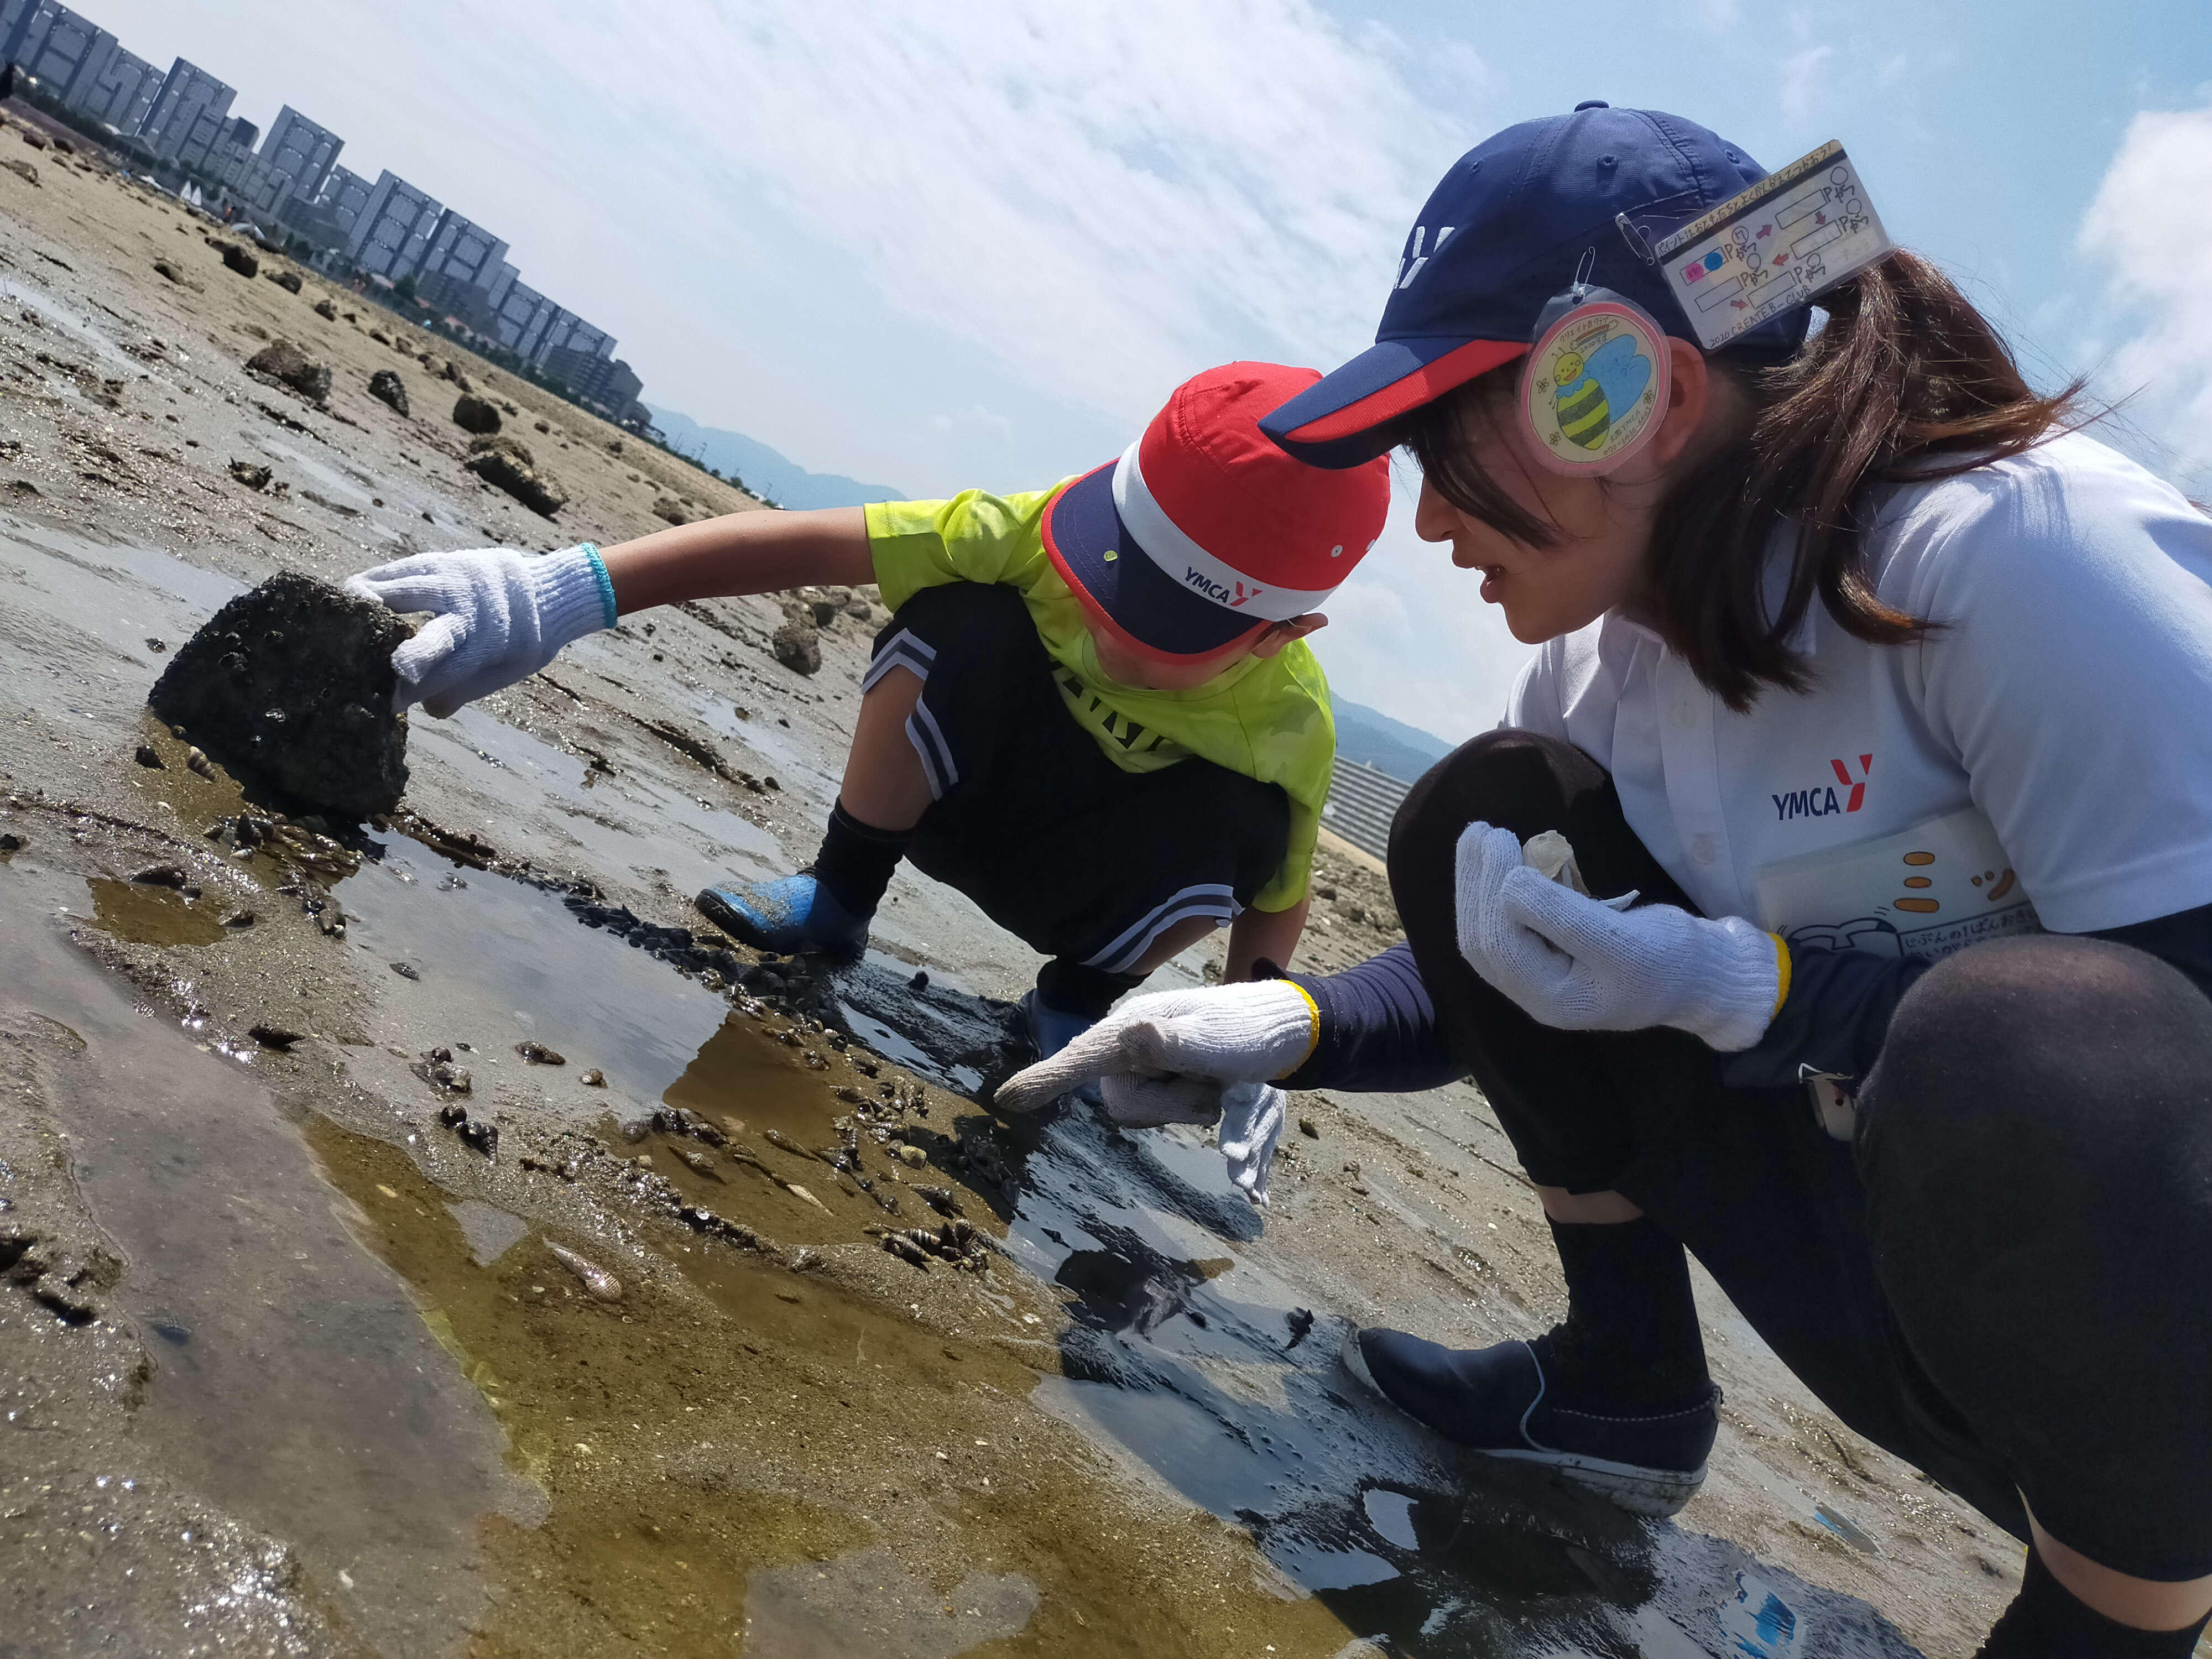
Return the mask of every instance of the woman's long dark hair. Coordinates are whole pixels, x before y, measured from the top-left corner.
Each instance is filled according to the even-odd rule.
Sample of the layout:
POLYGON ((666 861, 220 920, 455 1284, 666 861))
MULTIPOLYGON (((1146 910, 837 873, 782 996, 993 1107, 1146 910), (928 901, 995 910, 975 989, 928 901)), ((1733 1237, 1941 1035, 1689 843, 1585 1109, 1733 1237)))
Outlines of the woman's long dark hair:
MULTIPOLYGON (((2027 450, 2068 422, 2081 381, 2049 398, 2033 392, 1999 333, 1932 264, 1902 252, 1842 283, 1820 301, 1826 325, 1783 363, 1716 353, 1712 366, 1744 386, 1756 414, 1749 426, 1677 481, 1655 520, 1642 600, 1655 627, 1710 690, 1738 712, 1748 708, 1765 684, 1802 692, 1811 684, 1806 664, 1787 644, 1816 593, 1840 628, 1866 642, 1891 646, 1920 639, 1942 622, 1905 614, 1878 599, 1860 545, 1871 486, 1948 477, 2027 450), (1781 613, 1767 615, 1763 572, 1777 520, 1796 526, 1795 557, 1781 613)), ((1507 365, 1413 413, 1402 438, 1444 499, 1516 542, 1540 548, 1557 543, 1557 527, 1516 506, 1480 465, 1474 440, 1478 427, 1507 405, 1518 365, 1507 365)))

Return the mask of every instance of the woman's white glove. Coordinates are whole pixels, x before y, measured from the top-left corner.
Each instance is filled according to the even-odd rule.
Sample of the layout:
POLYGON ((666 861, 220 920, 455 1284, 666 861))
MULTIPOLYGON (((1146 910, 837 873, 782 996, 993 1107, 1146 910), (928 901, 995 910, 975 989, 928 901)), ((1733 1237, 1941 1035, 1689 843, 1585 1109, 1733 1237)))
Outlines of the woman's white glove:
POLYGON ((1286 1114, 1286 1097, 1269 1082, 1294 1070, 1312 1050, 1317 1037, 1318 1016, 1306 994, 1288 981, 1271 981, 1153 994, 1132 999, 1055 1054, 1017 1073, 998 1087, 994 1103, 1013 1111, 1030 1111, 1096 1078, 1108 1117, 1122 1128, 1157 1127, 1169 1123, 1214 1124, 1232 1182, 1256 1204, 1266 1202, 1267 1176, 1286 1114))
POLYGON ((1705 919, 1666 904, 1618 911, 1523 865, 1522 843, 1511 832, 1477 822, 1463 832, 1456 848, 1455 924, 1460 951, 1479 975, 1542 1024, 1565 1030, 1632 1030, 1665 1025, 1692 1032, 1718 1052, 1750 1048, 1763 1036, 1780 1005, 1787 955, 1780 940, 1741 918, 1705 919))
POLYGON ((392 661, 399 679, 394 706, 402 709, 419 701, 432 715, 447 718, 467 702, 526 678, 544 666, 571 640, 614 624, 617 615, 612 587, 595 545, 582 544, 560 552, 535 556, 505 548, 417 555, 356 574, 345 582, 346 591, 402 612, 432 611, 434 618, 395 650, 392 661))

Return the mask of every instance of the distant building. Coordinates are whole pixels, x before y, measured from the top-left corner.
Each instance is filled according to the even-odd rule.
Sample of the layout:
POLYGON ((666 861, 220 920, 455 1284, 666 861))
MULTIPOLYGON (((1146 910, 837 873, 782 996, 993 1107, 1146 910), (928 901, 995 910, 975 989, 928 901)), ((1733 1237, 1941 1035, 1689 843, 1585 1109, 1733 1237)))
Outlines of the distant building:
POLYGON ((495 325, 492 332, 503 346, 520 356, 523 340, 539 328, 541 317, 550 310, 558 310, 548 298, 518 279, 507 283, 506 289, 494 303, 495 325))
POLYGON ((52 0, 15 0, 13 24, 7 27, 0 55, 15 62, 21 71, 37 80, 44 94, 65 105, 74 105, 81 91, 89 86, 116 48, 116 39, 90 20, 52 0))
POLYGON ((205 171, 208 160, 218 143, 234 95, 234 89, 179 57, 167 73, 137 133, 155 158, 192 171, 205 171))
POLYGON ((421 264, 444 212, 436 200, 385 169, 371 190, 349 236, 343 252, 360 269, 396 282, 416 272, 421 264))
POLYGON ((81 83, 74 99, 74 106, 88 118, 107 125, 126 138, 137 131, 163 82, 165 75, 153 64, 118 46, 114 46, 86 80, 81 83))
POLYGON ((472 286, 487 292, 503 268, 508 245, 456 211, 447 208, 441 216, 421 262, 417 277, 434 274, 472 286))
POLYGON ((276 214, 279 223, 297 233, 319 249, 338 250, 345 247, 374 189, 365 179, 342 166, 333 166, 319 194, 311 201, 295 194, 280 204, 276 214))
POLYGON ((243 194, 256 162, 254 145, 259 131, 257 124, 233 116, 220 124, 214 141, 196 169, 221 183, 235 196, 243 194))
POLYGON ((343 141, 285 105, 262 144, 248 185, 239 192, 249 209, 260 217, 275 218, 284 204, 295 196, 312 201, 319 194, 331 174, 343 141))
POLYGON ((566 346, 554 348, 540 361, 540 371, 550 380, 562 384, 579 400, 619 410, 635 399, 643 386, 626 363, 611 358, 611 344, 609 341, 609 355, 582 351, 566 346))
POLYGON ((416 275, 418 298, 441 315, 451 318, 476 334, 496 338, 497 314, 488 289, 449 273, 426 268, 416 275))

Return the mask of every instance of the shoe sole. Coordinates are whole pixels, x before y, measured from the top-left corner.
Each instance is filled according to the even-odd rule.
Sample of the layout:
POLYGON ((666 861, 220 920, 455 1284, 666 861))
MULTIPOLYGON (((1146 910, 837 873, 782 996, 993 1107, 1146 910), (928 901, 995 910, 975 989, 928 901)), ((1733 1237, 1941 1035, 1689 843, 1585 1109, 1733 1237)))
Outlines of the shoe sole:
MULTIPOLYGON (((1706 1465, 1687 1474, 1550 1450, 1464 1447, 1477 1455, 1502 1461, 1529 1463, 1553 1469, 1565 1479, 1595 1492, 1627 1512, 1652 1518, 1666 1518, 1678 1513, 1701 1486, 1707 1472, 1706 1465)), ((1376 1398, 1414 1422, 1422 1421, 1397 1405, 1377 1382, 1363 1357, 1356 1328, 1347 1333, 1340 1351, 1341 1362, 1355 1379, 1376 1398)))

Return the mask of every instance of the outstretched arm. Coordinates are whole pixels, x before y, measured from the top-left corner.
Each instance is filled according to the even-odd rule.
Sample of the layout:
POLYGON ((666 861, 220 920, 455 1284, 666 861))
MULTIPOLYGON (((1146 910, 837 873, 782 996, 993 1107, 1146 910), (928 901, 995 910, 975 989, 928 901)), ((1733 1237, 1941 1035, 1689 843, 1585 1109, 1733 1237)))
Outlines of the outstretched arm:
POLYGON ((801 512, 744 512, 672 527, 600 550, 621 614, 698 599, 777 592, 807 585, 860 586, 875 580, 863 508, 848 507, 801 512))

